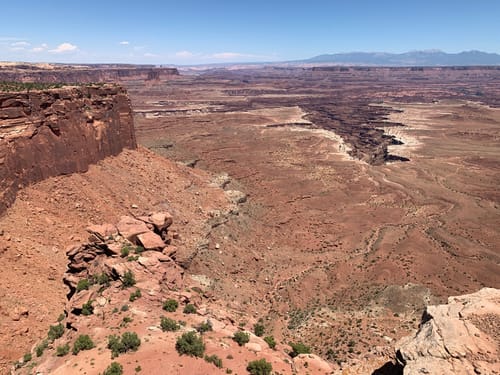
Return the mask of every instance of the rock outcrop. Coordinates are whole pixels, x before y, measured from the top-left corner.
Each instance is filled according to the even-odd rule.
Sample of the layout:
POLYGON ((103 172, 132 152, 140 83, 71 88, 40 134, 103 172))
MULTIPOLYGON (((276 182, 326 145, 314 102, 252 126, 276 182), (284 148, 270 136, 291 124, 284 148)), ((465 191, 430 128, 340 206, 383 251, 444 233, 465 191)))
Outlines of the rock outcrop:
POLYGON ((65 87, 60 89, 15 93, 0 93, 0 214, 14 201, 17 191, 22 187, 52 176, 86 171, 89 165, 109 156, 116 155, 126 148, 133 149, 137 147, 134 131, 130 101, 124 88, 112 85, 65 87))
POLYGON ((432 374, 500 374, 500 290, 491 288, 484 288, 477 292, 467 295, 449 298, 447 305, 428 306, 424 313, 420 327, 415 336, 402 339, 399 343, 397 351, 397 361, 404 366, 403 373, 407 375, 432 374))
POLYGON ((158 80, 173 77, 179 74, 177 68, 172 68, 156 67, 152 65, 115 65, 99 64, 88 66, 61 66, 44 64, 44 66, 27 64, 22 65, 16 65, 0 66, 0 81, 41 82, 87 83, 94 82, 123 82, 135 80, 158 80))

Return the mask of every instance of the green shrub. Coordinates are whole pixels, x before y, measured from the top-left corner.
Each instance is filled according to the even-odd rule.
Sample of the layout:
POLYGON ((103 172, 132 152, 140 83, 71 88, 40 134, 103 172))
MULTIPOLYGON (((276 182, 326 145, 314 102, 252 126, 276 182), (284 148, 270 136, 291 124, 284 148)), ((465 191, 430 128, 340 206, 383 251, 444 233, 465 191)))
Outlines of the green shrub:
POLYGON ((122 285, 125 289, 126 288, 130 287, 136 284, 135 276, 131 270, 128 270, 123 274, 122 285))
POLYGON ((248 343, 250 339, 250 335, 247 333, 242 331, 238 331, 236 332, 235 332, 232 338, 235 342, 237 342, 239 346, 243 346, 244 344, 248 343))
POLYGON ((141 341, 138 336, 135 332, 124 332, 121 337, 114 335, 110 335, 108 338, 108 343, 107 348, 112 351, 112 359, 118 356, 122 353, 129 351, 137 351, 141 343, 141 341))
POLYGON ((87 335, 80 335, 75 342, 73 346, 72 353, 75 355, 84 350, 89 350, 93 348, 94 348, 94 344, 90 337, 87 335))
POLYGON ((120 310, 120 311, 125 312, 129 310, 129 306, 126 304, 122 306, 120 310))
POLYGON ((289 344, 292 348, 292 351, 288 354, 293 358, 300 354, 306 354, 310 353, 310 347, 306 345, 301 342, 295 343, 290 342, 289 344))
POLYGON ((130 295, 129 300, 130 302, 134 302, 137 299, 141 297, 142 297, 142 293, 141 293, 140 289, 136 289, 136 291, 132 292, 130 295))
POLYGON ((36 346, 35 351, 37 357, 38 357, 42 356, 44 351, 48 346, 48 340, 43 340, 40 344, 36 346))
POLYGON ((32 360, 32 354, 30 353, 25 353, 23 357, 23 362, 26 363, 32 360))
POLYGON ((188 314, 195 314, 197 311, 196 307, 192 304, 188 304, 184 307, 183 312, 183 313, 188 314))
POLYGON ((58 318, 57 321, 58 322, 60 323, 61 322, 66 318, 66 315, 63 313, 61 313, 58 318))
POLYGON ((110 282, 110 277, 104 272, 103 272, 100 274, 93 275, 91 280, 93 284, 96 284, 105 286, 109 286, 110 282))
POLYGON ((57 339, 61 337, 63 337, 62 336, 64 332, 64 327, 60 322, 58 325, 50 326, 48 333, 48 338, 49 342, 52 342, 57 339))
POLYGON ((68 343, 66 343, 66 344, 58 346, 56 349, 56 356, 60 356, 58 357, 64 356, 68 354, 70 350, 70 347, 68 343))
POLYGON ((222 363, 222 359, 216 355, 214 355, 208 356, 206 354, 204 358, 206 362, 214 364, 216 367, 221 368, 222 368, 223 364, 222 363))
POLYGON ((79 292, 83 290, 88 290, 91 284, 90 283, 88 279, 82 279, 78 281, 76 288, 76 292, 79 292))
POLYGON ((166 317, 161 317, 161 321, 160 324, 162 331, 177 331, 180 327, 178 323, 174 320, 170 318, 166 317))
POLYGON ((103 374, 104 375, 122 375, 123 373, 123 366, 120 364, 116 362, 112 362, 106 369, 103 374))
POLYGON ((85 316, 88 316, 93 314, 94 308, 92 305, 93 301, 91 300, 87 301, 89 302, 84 303, 82 307, 81 314, 85 316))
POLYGON ((257 360, 249 362, 247 366, 247 371, 252 375, 270 375, 272 371, 272 364, 268 362, 264 359, 259 359, 261 360, 257 360))
POLYGON ((261 323, 256 323, 254 326, 254 331, 255 335, 259 337, 263 336, 265 328, 264 325, 260 324, 261 323))
POLYGON ((264 336, 264 341, 268 344, 269 348, 274 349, 275 349, 276 344, 275 340, 273 336, 266 336, 265 338, 264 336))
POLYGON ((126 246, 122 247, 121 252, 121 257, 124 258, 128 257, 130 253, 130 247, 128 245, 124 245, 126 246))
POLYGON ((201 323, 196 327, 195 327, 198 333, 202 334, 209 331, 213 331, 213 327, 211 322, 212 321, 208 320, 205 322, 201 323))
POLYGON ((197 357, 202 357, 205 349, 205 346, 201 337, 197 335, 194 331, 190 331, 185 333, 177 339, 175 348, 180 355, 187 355, 197 357))
POLYGON ((177 310, 178 306, 178 302, 174 299, 167 299, 163 304, 163 310, 167 311, 168 312, 174 312, 177 310))
POLYGON ((134 320, 130 317, 128 316, 124 316, 126 317, 123 317, 122 322, 120 326, 126 326, 126 324, 130 323, 134 320))

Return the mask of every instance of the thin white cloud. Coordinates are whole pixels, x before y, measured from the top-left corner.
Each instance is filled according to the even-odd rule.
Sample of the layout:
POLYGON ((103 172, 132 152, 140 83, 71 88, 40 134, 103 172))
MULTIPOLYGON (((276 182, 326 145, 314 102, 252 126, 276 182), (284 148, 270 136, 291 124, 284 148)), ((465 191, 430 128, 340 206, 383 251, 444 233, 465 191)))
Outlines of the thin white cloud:
POLYGON ((121 45, 128 45, 131 43, 128 41, 122 41, 118 43, 121 45))
POLYGON ((35 52, 41 52, 45 51, 48 47, 49 46, 45 43, 40 44, 42 45, 33 48, 32 51, 35 52))
POLYGON ((179 51, 175 53, 175 56, 179 58, 190 58, 195 56, 195 54, 189 51, 185 50, 183 51, 179 51))
POLYGON ((69 52, 77 50, 78 47, 77 46, 67 42, 66 42, 57 46, 55 49, 49 50, 49 52, 54 53, 62 53, 69 52))
POLYGON ((246 57, 253 57, 253 55, 244 54, 233 52, 221 52, 219 53, 215 53, 211 55, 212 58, 219 59, 236 59, 246 57))
POLYGON ((27 47, 31 45, 29 42, 23 41, 17 41, 19 42, 15 42, 11 43, 11 46, 14 47, 27 47))
POLYGON ((151 53, 144 53, 144 57, 157 57, 158 55, 151 53))

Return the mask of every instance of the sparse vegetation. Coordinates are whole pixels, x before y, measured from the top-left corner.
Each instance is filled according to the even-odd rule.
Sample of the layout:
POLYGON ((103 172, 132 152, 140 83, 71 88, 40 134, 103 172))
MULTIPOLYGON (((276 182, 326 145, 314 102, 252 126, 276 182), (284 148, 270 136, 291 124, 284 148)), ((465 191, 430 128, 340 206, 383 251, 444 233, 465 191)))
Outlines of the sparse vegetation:
POLYGON ((0 91, 13 92, 18 92, 36 90, 45 90, 49 89, 60 88, 65 85, 61 83, 53 83, 31 82, 12 82, 2 81, 0 84, 0 91))
POLYGON ((122 306, 120 310, 121 312, 125 312, 129 310, 129 306, 126 304, 122 306))
POLYGON ((120 363, 114 362, 112 362, 106 369, 103 374, 104 375, 122 375, 123 373, 123 367, 120 363))
POLYGON ((184 307, 183 312, 183 313, 188 314, 195 314, 197 311, 196 307, 192 304, 188 304, 184 307))
POLYGON ((293 358, 300 354, 307 354, 311 352, 310 349, 310 347, 306 345, 301 342, 295 343, 290 342, 289 344, 292 348, 292 351, 288 354, 293 358))
POLYGON ((250 339, 250 335, 246 332, 242 331, 238 331, 234 333, 232 339, 236 342, 237 342, 239 346, 243 346, 244 344, 248 343, 250 339))
POLYGON ((177 331, 180 327, 178 323, 174 320, 170 318, 166 317, 161 317, 161 320, 160 325, 163 332, 168 331, 172 332, 173 331, 177 331))
POLYGON ((204 358, 206 362, 214 364, 216 367, 221 368, 222 368, 223 364, 222 363, 222 359, 216 355, 214 355, 208 356, 206 354, 204 358))
POLYGON ((247 371, 252 375, 270 375, 272 371, 272 364, 268 362, 264 359, 259 359, 261 360, 255 360, 248 363, 247 367, 247 371))
POLYGON ((56 356, 60 356, 58 357, 64 356, 68 354, 70 350, 70 347, 68 343, 66 343, 66 344, 58 346, 57 345, 56 352, 56 356))
POLYGON ((205 349, 205 346, 201 337, 197 335, 194 331, 190 331, 185 333, 177 339, 175 348, 180 355, 187 355, 197 357, 202 357, 205 349))
POLYGON ((48 338, 49 342, 52 342, 61 337, 63 337, 62 336, 64 332, 64 327, 60 322, 59 324, 52 326, 50 326, 48 333, 48 338))
POLYGON ((265 329, 264 325, 260 323, 256 323, 253 328, 254 328, 254 334, 259 337, 263 336, 265 329))
POLYGON ((213 331, 213 327, 211 322, 212 321, 208 320, 205 322, 201 323, 197 326, 195 327, 198 333, 202 334, 209 331, 213 331))
POLYGON ((140 289, 136 289, 135 291, 130 294, 129 301, 132 302, 133 302, 139 298, 142 297, 142 293, 141 293, 140 289))
POLYGON ((80 335, 75 342, 73 346, 72 352, 74 356, 75 355, 84 350, 89 350, 93 348, 95 346, 91 338, 87 335, 80 335))
POLYGON ((163 304, 163 310, 167 311, 168 312, 174 312, 176 311, 178 307, 178 303, 176 300, 172 299, 167 299, 163 304))
POLYGON ((131 250, 129 246, 127 245, 126 245, 121 248, 121 257, 124 258, 128 257, 130 254, 130 250, 131 250))
POLYGON ((136 283, 135 277, 132 271, 131 270, 127 270, 124 274, 122 280, 122 284, 123 288, 127 288, 135 285, 136 283))
POLYGON ((126 332, 122 334, 121 338, 116 335, 109 335, 108 340, 107 348, 111 350, 113 359, 123 353, 130 351, 137 351, 141 344, 141 340, 135 332, 126 332))
POLYGON ((268 344, 269 348, 274 349, 275 349, 276 345, 276 342, 273 336, 265 336, 263 340, 268 344))
POLYGON ((23 362, 26 363, 32 360, 32 355, 29 351, 29 353, 25 353, 23 357, 23 362))
POLYGON ((93 301, 91 300, 90 300, 83 304, 81 311, 81 314, 85 316, 88 316, 93 314, 94 308, 92 305, 93 301))
POLYGON ((49 340, 45 339, 40 344, 36 346, 35 351, 37 357, 38 357, 42 356, 44 351, 48 346, 48 341, 49 340))
POLYGON ((82 279, 78 281, 76 288, 76 292, 79 292, 83 290, 88 290, 91 284, 90 283, 88 279, 82 279))

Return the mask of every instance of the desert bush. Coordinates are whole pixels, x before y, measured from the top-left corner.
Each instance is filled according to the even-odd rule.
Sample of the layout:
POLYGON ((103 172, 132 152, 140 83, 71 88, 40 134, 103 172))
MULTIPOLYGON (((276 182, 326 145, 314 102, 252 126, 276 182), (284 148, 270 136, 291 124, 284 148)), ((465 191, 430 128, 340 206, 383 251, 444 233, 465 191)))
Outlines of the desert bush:
POLYGON ((48 338, 49 342, 52 342, 57 339, 61 337, 63 337, 62 336, 64 332, 64 327, 60 322, 59 324, 52 326, 50 326, 48 333, 48 338))
POLYGON ((268 362, 264 359, 259 359, 261 360, 255 360, 248 363, 247 367, 247 371, 252 375, 270 375, 272 371, 272 364, 268 362))
POLYGON ((269 348, 274 349, 275 349, 276 343, 276 342, 273 336, 266 336, 265 338, 264 336, 264 341, 268 344, 269 348))
POLYGON ((201 337, 197 335, 194 331, 190 331, 185 333, 177 339, 175 348, 180 355, 187 355, 197 357, 202 357, 205 349, 205 346, 201 337))
POLYGON ((88 279, 82 279, 78 281, 76 288, 76 292, 79 292, 83 290, 88 290, 91 284, 90 283, 88 279))
POLYGON ((188 304, 184 307, 183 312, 183 313, 188 314, 195 314, 197 311, 196 307, 192 304, 188 304))
POLYGON ((56 352, 56 356, 60 356, 58 357, 64 356, 68 354, 70 350, 70 347, 68 343, 66 343, 66 344, 58 346, 57 345, 56 352))
POLYGON ((26 363, 32 360, 32 355, 29 351, 29 353, 25 353, 23 357, 23 362, 26 363))
POLYGON ((290 342, 289 344, 292 348, 292 351, 288 354, 293 358, 300 354, 307 354, 311 352, 310 349, 310 347, 306 345, 301 342, 295 343, 290 342))
POLYGON ((135 276, 131 270, 128 270, 123 274, 122 285, 125 289, 126 288, 130 287, 136 284, 135 276))
POLYGON ((178 302, 174 299, 167 299, 163 304, 163 310, 167 311, 168 312, 174 312, 177 310, 178 306, 178 302))
POLYGON ((107 348, 112 351, 112 359, 118 356, 122 353, 129 351, 137 351, 141 343, 141 341, 138 336, 135 332, 124 332, 121 337, 114 335, 109 335, 108 340, 107 348))
POLYGON ((84 303, 82 307, 81 314, 85 316, 88 316, 93 314, 94 308, 92 305, 93 301, 91 300, 87 301, 89 302, 84 303))
POLYGON ((214 355, 208 356, 206 354, 204 358, 206 362, 214 364, 216 367, 221 368, 222 368, 223 364, 222 363, 222 359, 216 355, 214 355))
POLYGON ((38 357, 42 356, 44 351, 48 346, 48 340, 44 339, 40 344, 36 346, 35 351, 37 357, 38 357))
POLYGON ((121 257, 124 258, 128 257, 130 253, 130 247, 127 245, 126 245, 121 248, 121 257))
POLYGON ((212 321, 208 320, 205 322, 201 323, 197 326, 194 328, 196 329, 198 333, 202 334, 209 331, 213 331, 213 327, 211 322, 212 321))
POLYGON ((136 289, 136 291, 132 292, 130 295, 129 300, 130 302, 134 302, 137 299, 141 297, 142 297, 142 293, 141 293, 140 289, 136 289))
POLYGON ((75 342, 73 346, 72 353, 75 355, 84 350, 89 350, 93 348, 94 348, 94 344, 90 337, 87 335, 80 335, 75 342))
POLYGON ((263 336, 265 328, 261 323, 256 323, 253 328, 254 328, 254 332, 256 336, 260 337, 263 336))
POLYGON ((236 331, 238 332, 235 332, 232 338, 235 342, 237 342, 239 346, 243 346, 244 344, 248 343, 250 339, 250 335, 246 332, 240 331, 236 331))
POLYGON ((177 331, 180 327, 178 323, 174 320, 170 318, 166 317, 161 317, 161 321, 160 324, 162 331, 177 331))
POLYGON ((106 369, 103 374, 104 375, 122 375, 123 373, 123 366, 120 364, 116 362, 112 362, 106 369))

